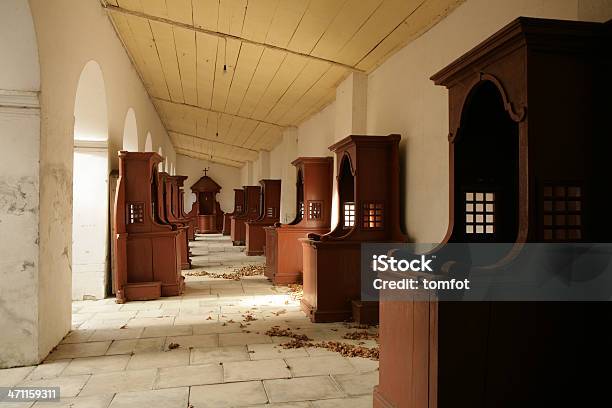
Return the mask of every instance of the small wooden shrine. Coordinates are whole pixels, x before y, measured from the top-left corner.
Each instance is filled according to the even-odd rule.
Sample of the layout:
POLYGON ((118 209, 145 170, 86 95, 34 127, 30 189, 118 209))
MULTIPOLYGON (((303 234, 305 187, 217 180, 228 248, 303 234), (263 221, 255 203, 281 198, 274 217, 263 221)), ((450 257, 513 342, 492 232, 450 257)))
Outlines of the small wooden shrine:
POLYGON ((114 221, 115 231, 114 243, 115 249, 113 285, 117 303, 122 303, 132 300, 144 300, 155 299, 161 296, 176 296, 182 293, 184 285, 184 279, 181 275, 180 231, 175 226, 166 222, 159 216, 158 207, 160 203, 157 196, 160 189, 157 167, 164 160, 156 153, 127 152, 122 150, 119 154, 119 176, 115 201, 114 221))
POLYGON ((304 293, 301 303, 302 308, 313 322, 331 322, 344 321, 352 317, 359 323, 375 323, 378 319, 378 302, 361 302, 361 244, 365 242, 401 242, 406 240, 399 226, 400 214, 399 183, 399 147, 400 135, 378 136, 365 136, 351 135, 331 146, 330 150, 335 153, 337 161, 338 225, 330 232, 323 235, 309 234, 309 238, 301 240, 303 247, 303 287, 304 293))
POLYGON ((302 245, 299 239, 306 238, 309 233, 322 234, 329 232, 331 224, 332 192, 333 186, 333 157, 301 157, 292 162, 297 171, 296 194, 296 218, 288 224, 279 224, 265 228, 266 234, 265 254, 266 258, 266 275, 275 284, 289 284, 302 282, 302 245))
MULTIPOLYGON (((216 197, 222 187, 206 174, 190 187, 192 191, 196 196, 198 204, 198 232, 202 234, 217 233, 221 231, 218 226, 223 223, 223 215, 216 197)), ((205 169, 205 173, 209 170, 205 169)))
POLYGON ((264 179, 260 181, 262 198, 261 201, 263 206, 260 209, 260 216, 255 220, 246 222, 246 255, 250 256, 263 254, 266 241, 266 237, 264 228, 272 225, 280 220, 281 180, 264 179))

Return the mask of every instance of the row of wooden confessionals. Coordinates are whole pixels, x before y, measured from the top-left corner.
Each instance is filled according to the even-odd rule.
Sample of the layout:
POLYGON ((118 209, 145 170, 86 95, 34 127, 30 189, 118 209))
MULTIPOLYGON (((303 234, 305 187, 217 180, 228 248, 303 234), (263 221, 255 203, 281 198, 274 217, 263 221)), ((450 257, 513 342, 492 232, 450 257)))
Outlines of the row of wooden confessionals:
MULTIPOLYGON (((266 255, 266 275, 276 286, 303 282, 302 309, 313 322, 338 322, 351 319, 360 324, 380 324, 380 383, 373 394, 376 407, 423 407, 504 406, 504 396, 513 393, 513 398, 533 407, 534 384, 553 390, 583 383, 580 367, 589 363, 561 358, 567 349, 597 349, 606 337, 596 334, 602 322, 610 323, 610 306, 597 303, 505 303, 367 302, 360 299, 360 249, 362 242, 409 242, 400 227, 401 208, 411 199, 401 195, 399 134, 383 136, 350 135, 329 147, 335 157, 297 157, 293 162, 297 175, 296 218, 288 224, 280 224, 281 180, 261 180, 259 185, 235 190, 233 212, 223 214, 215 197, 222 187, 206 175, 190 187, 197 199, 188 213, 183 204, 185 177, 168 175, 156 169, 162 158, 156 153, 120 153, 120 172, 115 211, 115 291, 118 302, 180 295, 185 285, 180 270, 190 268, 189 242, 199 234, 218 233, 231 236, 234 245, 246 245, 246 255, 266 255), (563 364, 572 364, 577 374, 568 374, 563 364), (332 211, 338 214, 337 224, 332 226, 332 211)), ((610 47, 610 24, 519 18, 431 77, 434 85, 448 89, 449 109, 449 125, 449 226, 444 242, 603 242, 609 235, 609 179, 603 170, 610 150, 609 74, 612 70, 610 47)))

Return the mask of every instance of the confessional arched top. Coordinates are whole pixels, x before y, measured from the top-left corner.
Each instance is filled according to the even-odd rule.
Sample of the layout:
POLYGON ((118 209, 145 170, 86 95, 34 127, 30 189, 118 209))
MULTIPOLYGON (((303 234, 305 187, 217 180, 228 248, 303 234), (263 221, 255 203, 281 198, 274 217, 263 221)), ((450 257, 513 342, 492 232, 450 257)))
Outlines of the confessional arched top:
POLYGON ((507 111, 507 106, 504 102, 503 88, 497 83, 490 80, 483 80, 476 83, 469 93, 462 108, 461 120, 457 133, 451 141, 454 148, 454 160, 452 166, 454 184, 453 189, 453 220, 451 242, 516 242, 518 229, 519 141, 518 124, 507 111))
POLYGON ((297 171, 296 188, 296 215, 293 221, 287 225, 295 225, 301 222, 304 218, 305 213, 304 194, 304 181, 302 171, 299 167, 297 171))
POLYGON ((337 179, 338 183, 338 191, 340 208, 338 228, 335 229, 333 234, 337 236, 343 236, 348 234, 355 226, 356 205, 355 200, 355 182, 354 171, 349 154, 344 154, 341 160, 337 179))

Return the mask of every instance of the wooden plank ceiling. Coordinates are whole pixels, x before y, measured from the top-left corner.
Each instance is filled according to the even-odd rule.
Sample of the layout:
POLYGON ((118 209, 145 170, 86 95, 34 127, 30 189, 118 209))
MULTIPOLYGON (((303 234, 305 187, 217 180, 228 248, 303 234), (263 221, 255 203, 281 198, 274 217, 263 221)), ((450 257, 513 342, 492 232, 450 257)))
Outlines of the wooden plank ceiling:
POLYGON ((106 0, 101 3, 106 8, 140 75, 169 133, 177 153, 239 167, 249 160, 256 160, 259 150, 270 150, 280 142, 282 129, 288 126, 294 127, 335 99, 335 87, 352 71, 371 72, 395 51, 431 27, 464 0, 106 0))

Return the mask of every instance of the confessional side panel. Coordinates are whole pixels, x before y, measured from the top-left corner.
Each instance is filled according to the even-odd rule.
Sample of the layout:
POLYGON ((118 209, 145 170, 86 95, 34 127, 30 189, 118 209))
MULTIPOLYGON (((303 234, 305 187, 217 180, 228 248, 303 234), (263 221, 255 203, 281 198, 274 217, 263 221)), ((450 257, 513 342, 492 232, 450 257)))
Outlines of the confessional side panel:
POLYGON ((153 254, 154 250, 152 246, 152 242, 150 238, 146 237, 128 236, 127 245, 127 269, 128 283, 141 282, 150 282, 155 280, 153 272, 153 254))

